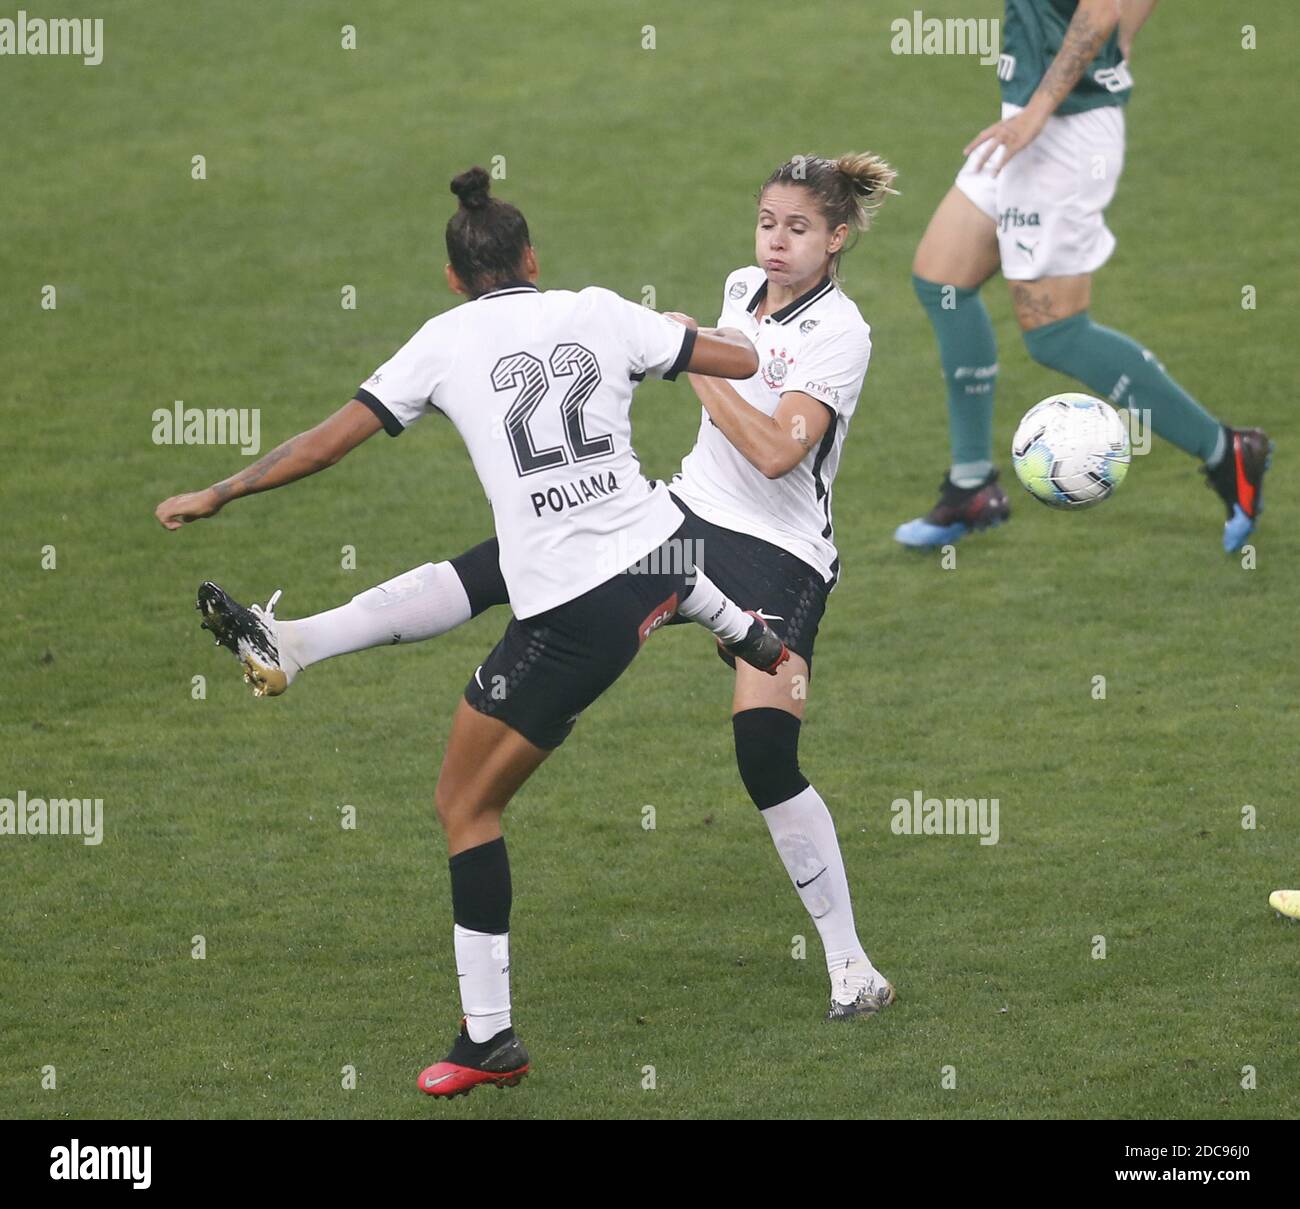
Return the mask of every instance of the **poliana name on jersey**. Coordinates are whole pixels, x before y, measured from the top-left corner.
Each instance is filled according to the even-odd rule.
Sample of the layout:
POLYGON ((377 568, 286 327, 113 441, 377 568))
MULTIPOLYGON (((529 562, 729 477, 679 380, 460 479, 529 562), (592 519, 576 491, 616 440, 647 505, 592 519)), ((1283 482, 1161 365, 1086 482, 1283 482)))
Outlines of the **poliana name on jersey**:
POLYGON ((556 514, 598 498, 610 495, 619 488, 614 473, 607 471, 591 475, 586 478, 570 481, 542 492, 532 492, 530 496, 536 518, 540 516, 544 507, 556 514))

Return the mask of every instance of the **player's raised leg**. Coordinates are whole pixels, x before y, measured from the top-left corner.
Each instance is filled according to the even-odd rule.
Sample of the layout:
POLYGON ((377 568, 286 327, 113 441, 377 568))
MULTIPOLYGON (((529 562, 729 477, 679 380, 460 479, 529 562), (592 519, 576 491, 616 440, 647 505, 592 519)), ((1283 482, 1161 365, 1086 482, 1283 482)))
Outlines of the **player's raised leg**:
POLYGON ((1201 460, 1208 484, 1217 492, 1228 510, 1222 541, 1227 552, 1239 550, 1255 527, 1262 508, 1262 484, 1273 446, 1266 433, 1258 429, 1234 429, 1217 419, 1171 377, 1154 354, 1127 335, 1093 322, 1088 312, 1091 295, 1091 274, 1009 281, 1013 303, 1029 354, 1039 363, 1075 379, 1115 406, 1146 413, 1156 434, 1201 460))
POLYGON ((762 815, 785 868, 822 941, 832 990, 827 1019, 838 1020, 876 1013, 894 1002, 895 988, 875 969, 858 938, 845 868, 833 819, 822 797, 799 770, 798 745, 809 673, 808 664, 794 653, 774 677, 763 676, 746 666, 738 666, 733 702, 733 730, 738 768, 748 793, 762 815))
MULTIPOLYGON (((266 606, 242 606, 217 585, 206 581, 199 589, 197 607, 204 617, 203 626, 237 657, 256 696, 280 696, 303 668, 325 659, 378 646, 421 641, 442 635, 492 606, 508 603, 508 592, 499 567, 499 546, 494 537, 447 561, 425 564, 356 595, 346 605, 298 620, 276 618, 273 608, 281 593, 276 592, 266 606)), ((723 595, 702 572, 694 570, 690 593, 677 605, 679 614, 708 628, 728 652, 765 671, 783 659, 783 645, 762 619, 743 612, 723 595)))
POLYGON ((899 526, 894 538, 908 547, 930 547, 955 541, 972 530, 997 525, 1009 517, 1009 505, 993 464, 992 427, 997 371, 997 347, 992 326, 979 289, 998 269, 999 255, 994 204, 989 183, 964 172, 937 208, 919 245, 913 262, 913 286, 935 332, 947 394, 951 453, 950 466, 940 486, 940 498, 929 513, 899 526))
POLYGON ((278 591, 267 606, 242 606, 214 583, 205 583, 199 590, 197 607, 204 616, 203 625, 242 662, 245 678, 257 696, 280 696, 304 668, 325 659, 378 646, 420 641, 441 635, 496 604, 508 604, 508 592, 499 568, 497 540, 493 537, 450 560, 422 565, 354 596, 350 602, 325 612, 296 620, 276 618, 273 608, 278 591))

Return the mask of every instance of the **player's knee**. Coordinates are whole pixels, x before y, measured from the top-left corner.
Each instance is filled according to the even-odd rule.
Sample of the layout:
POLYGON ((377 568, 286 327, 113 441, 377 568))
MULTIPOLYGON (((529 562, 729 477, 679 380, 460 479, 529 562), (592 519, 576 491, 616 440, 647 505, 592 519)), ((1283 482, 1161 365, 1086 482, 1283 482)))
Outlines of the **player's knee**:
POLYGON ((798 761, 798 744, 801 720, 784 710, 773 708, 758 708, 743 711, 733 716, 733 729, 738 769, 749 795, 760 810, 789 800, 804 790, 809 784, 800 771, 798 761))
POLYGON ((1079 349, 1086 339, 1091 323, 1087 311, 1082 311, 1067 318, 1022 332, 1024 343, 1030 356, 1039 364, 1056 371, 1072 375, 1079 360, 1079 349))
POLYGON ((444 831, 448 831, 453 828, 457 819, 455 808, 455 796, 446 782, 445 778, 440 777, 435 788, 434 797, 435 810, 438 820, 444 831))
POLYGON ((488 608, 498 604, 506 604, 509 600, 508 592, 499 564, 499 548, 497 538, 492 538, 449 560, 465 591, 470 604, 471 616, 476 616, 488 608))

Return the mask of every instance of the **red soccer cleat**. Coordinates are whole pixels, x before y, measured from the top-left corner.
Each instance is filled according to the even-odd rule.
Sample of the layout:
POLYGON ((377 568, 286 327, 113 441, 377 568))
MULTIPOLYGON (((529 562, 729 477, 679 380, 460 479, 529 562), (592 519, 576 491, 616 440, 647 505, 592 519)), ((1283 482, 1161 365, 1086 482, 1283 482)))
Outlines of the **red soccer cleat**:
POLYGON ((464 1017, 460 1033, 447 1058, 425 1069, 418 1078, 419 1090, 428 1095, 447 1098, 468 1094, 475 1086, 485 1084, 506 1087, 517 1085, 529 1070, 529 1056, 510 1026, 485 1042, 477 1043, 470 1039, 464 1017))

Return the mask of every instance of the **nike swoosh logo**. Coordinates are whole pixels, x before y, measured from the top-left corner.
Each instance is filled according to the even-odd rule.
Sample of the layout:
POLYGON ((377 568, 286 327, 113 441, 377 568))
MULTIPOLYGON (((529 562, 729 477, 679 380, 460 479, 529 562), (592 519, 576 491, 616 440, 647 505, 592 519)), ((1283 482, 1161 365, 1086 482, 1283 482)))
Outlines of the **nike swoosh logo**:
POLYGON ((427 1078, 425 1081, 425 1087, 429 1088, 433 1087, 446 1080, 453 1077, 454 1072, 435 1078, 427 1078))
POLYGON ((756 611, 758 615, 768 621, 777 620, 785 620, 783 616, 770 614, 766 613, 760 609, 756 611))
POLYGON ((819 877, 826 871, 826 867, 824 867, 818 874, 804 882, 800 882, 796 880, 796 885, 798 889, 802 889, 809 885, 819 877))

